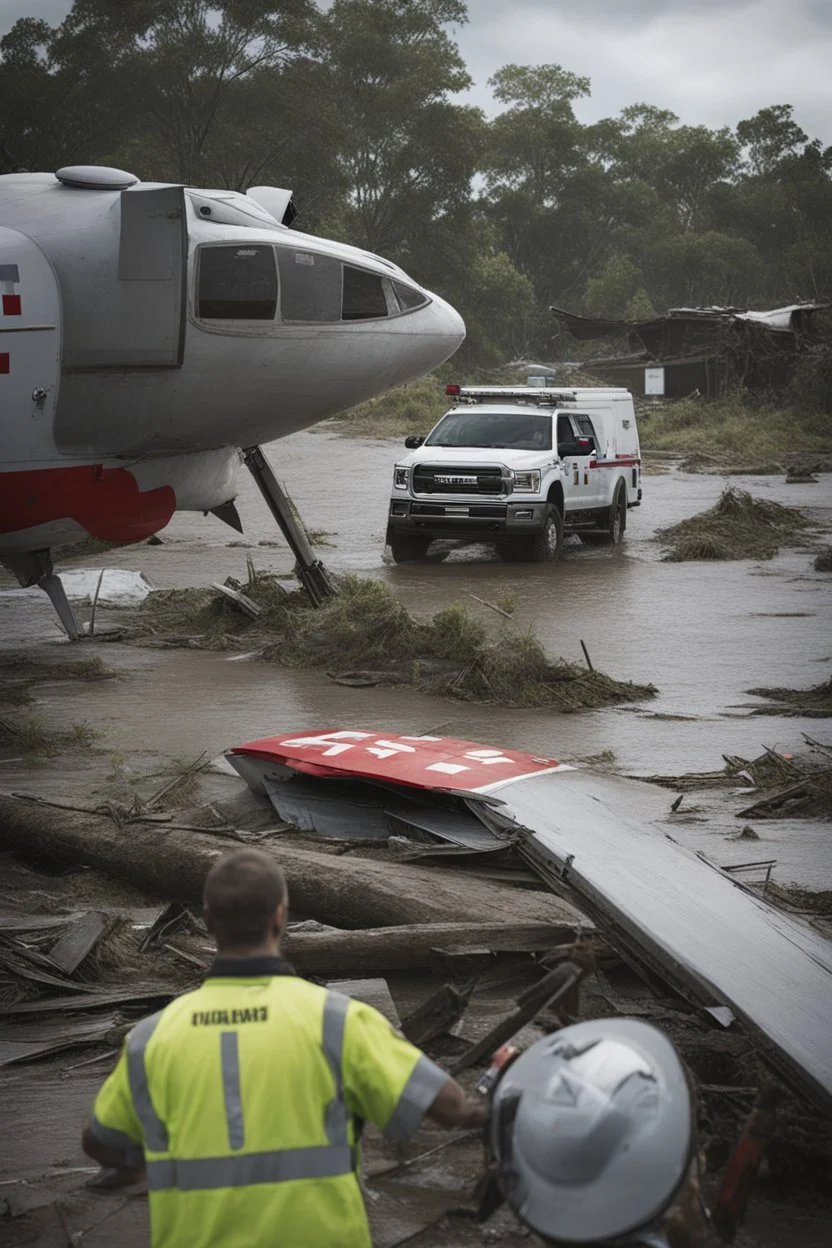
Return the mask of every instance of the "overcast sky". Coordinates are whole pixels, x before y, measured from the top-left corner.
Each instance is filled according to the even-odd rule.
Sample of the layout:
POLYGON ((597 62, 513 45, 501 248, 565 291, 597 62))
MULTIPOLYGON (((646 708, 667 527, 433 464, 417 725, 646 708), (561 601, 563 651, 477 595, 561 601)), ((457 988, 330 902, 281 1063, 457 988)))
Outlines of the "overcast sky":
MULTIPOLYGON (((557 63, 592 80, 592 98, 577 105, 579 114, 585 122, 614 114, 630 103, 647 102, 676 112, 684 122, 728 126, 772 103, 793 103, 797 122, 811 135, 832 145, 832 0, 469 0, 469 23, 456 33, 475 85, 469 99, 490 111, 492 107, 486 79, 505 63, 557 63)), ((70 0, 0 0, 0 34, 23 14, 59 21, 70 8, 70 0)))

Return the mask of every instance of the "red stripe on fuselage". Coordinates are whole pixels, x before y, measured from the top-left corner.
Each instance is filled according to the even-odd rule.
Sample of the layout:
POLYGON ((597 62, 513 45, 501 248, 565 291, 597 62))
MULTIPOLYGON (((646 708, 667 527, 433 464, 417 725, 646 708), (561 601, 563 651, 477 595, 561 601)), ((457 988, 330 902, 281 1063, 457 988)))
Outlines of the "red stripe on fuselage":
POLYGON ((171 486, 164 486, 142 492, 131 472, 124 468, 104 468, 98 464, 78 467, 46 469, 0 473, 0 535, 66 519, 73 519, 93 537, 112 542, 132 542, 148 538, 168 523, 176 507, 175 492, 171 486))

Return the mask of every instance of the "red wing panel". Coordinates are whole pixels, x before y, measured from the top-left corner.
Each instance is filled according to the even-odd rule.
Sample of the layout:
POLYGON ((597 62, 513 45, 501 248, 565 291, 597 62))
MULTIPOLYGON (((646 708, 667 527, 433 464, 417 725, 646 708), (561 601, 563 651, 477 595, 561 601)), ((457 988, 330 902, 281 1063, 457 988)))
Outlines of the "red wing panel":
POLYGON ((468 741, 442 737, 398 735, 360 731, 332 730, 319 732, 288 734, 253 741, 234 748, 229 753, 281 764, 301 772, 318 776, 374 780, 427 789, 477 791, 508 781, 557 769, 561 766, 554 760, 512 750, 503 750, 468 741))
POLYGON ((103 469, 99 464, 68 468, 43 469, 0 474, 0 533, 9 533, 70 518, 81 525, 92 537, 113 542, 133 542, 149 537, 167 524, 175 511, 176 499, 173 487, 165 486, 142 492, 132 474, 125 468, 103 469))

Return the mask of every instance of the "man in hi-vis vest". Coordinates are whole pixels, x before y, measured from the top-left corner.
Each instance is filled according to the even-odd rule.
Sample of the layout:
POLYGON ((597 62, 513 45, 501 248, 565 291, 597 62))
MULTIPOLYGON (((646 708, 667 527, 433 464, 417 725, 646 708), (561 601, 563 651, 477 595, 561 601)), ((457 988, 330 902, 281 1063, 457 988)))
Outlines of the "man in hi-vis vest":
POLYGON ((409 1139, 426 1115, 443 1127, 469 1127, 485 1123, 485 1107, 468 1101, 459 1085, 415 1047, 395 1033, 386 1019, 371 1007, 300 979, 277 951, 287 915, 287 889, 282 871, 268 855, 248 848, 220 858, 205 880, 205 920, 217 943, 218 954, 201 988, 176 998, 164 1010, 139 1022, 129 1034, 115 1069, 98 1094, 82 1140, 85 1151, 104 1166, 147 1173, 152 1248, 364 1248, 372 1242, 358 1179, 358 1139, 362 1119, 374 1122, 391 1142, 409 1139))

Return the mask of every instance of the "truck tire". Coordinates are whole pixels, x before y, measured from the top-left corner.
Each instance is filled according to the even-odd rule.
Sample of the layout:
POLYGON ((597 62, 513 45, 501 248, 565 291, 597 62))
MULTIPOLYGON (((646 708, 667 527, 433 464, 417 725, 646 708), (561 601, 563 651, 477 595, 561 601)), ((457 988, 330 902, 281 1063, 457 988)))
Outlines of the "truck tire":
POLYGON ((395 563, 400 564, 421 560, 426 555, 431 542, 430 538, 415 535, 403 534, 393 534, 390 538, 390 546, 393 559, 395 563))
POLYGON ((514 544, 498 543, 497 549, 502 558, 522 562, 546 563, 558 561, 562 553, 564 538, 563 519, 557 507, 551 505, 547 510, 546 518, 543 530, 532 538, 527 538, 514 544))
POLYGON ((626 488, 623 483, 619 481, 612 504, 609 510, 607 531, 605 536, 608 543, 614 545, 620 544, 623 539, 626 528, 627 518, 627 505, 626 488))
POLYGON ((579 534, 582 543, 589 545, 617 545, 622 542, 626 528, 627 516, 627 507, 626 488, 622 482, 618 482, 613 501, 607 512, 607 525, 604 529, 579 534))

